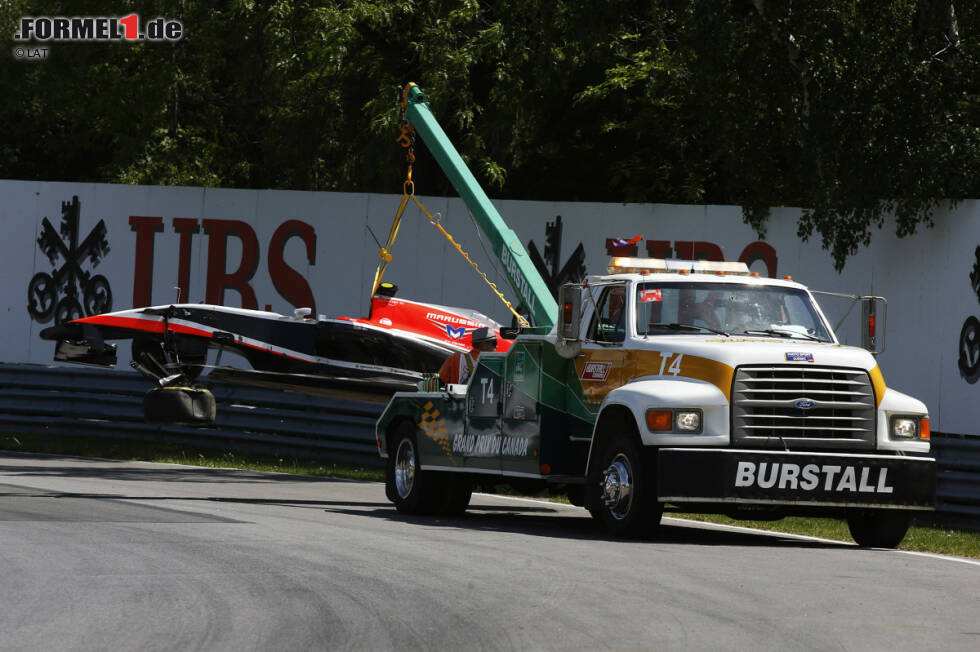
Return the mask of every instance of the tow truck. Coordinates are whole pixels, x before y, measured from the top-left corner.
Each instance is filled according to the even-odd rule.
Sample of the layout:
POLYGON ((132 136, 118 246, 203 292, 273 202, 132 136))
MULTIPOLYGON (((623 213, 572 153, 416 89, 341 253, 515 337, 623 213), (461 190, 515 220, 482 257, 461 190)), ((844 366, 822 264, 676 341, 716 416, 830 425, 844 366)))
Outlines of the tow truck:
POLYGON ((842 345, 811 290, 792 279, 761 278, 743 263, 625 258, 612 258, 606 274, 562 286, 556 303, 519 242, 499 216, 435 120, 424 95, 414 85, 406 89, 405 113, 492 242, 513 290, 535 316, 534 324, 502 335, 515 337, 506 352, 482 354, 468 383, 427 391, 395 393, 376 424, 377 447, 386 464, 386 494, 401 513, 458 515, 467 509, 474 484, 509 484, 527 492, 550 488, 566 492, 571 503, 583 506, 614 536, 629 538, 654 535, 665 509, 765 520, 790 515, 844 516, 855 541, 861 546, 894 547, 901 543, 915 513, 935 509, 935 460, 930 455, 930 416, 923 402, 887 386, 874 356, 884 344, 873 331, 882 297, 853 297, 863 305, 865 348, 842 345))

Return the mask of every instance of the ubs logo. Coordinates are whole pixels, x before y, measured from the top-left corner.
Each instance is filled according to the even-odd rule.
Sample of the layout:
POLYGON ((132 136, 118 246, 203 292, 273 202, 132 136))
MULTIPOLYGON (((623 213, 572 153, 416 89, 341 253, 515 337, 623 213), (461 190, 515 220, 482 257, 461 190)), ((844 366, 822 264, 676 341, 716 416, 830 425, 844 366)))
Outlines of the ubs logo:
MULTIPOLYGON (((974 316, 970 316, 966 320, 961 330, 959 341, 958 367, 961 375, 967 383, 974 384, 980 377, 980 321, 974 316)), ((976 259, 972 271, 969 276, 972 287, 980 302, 980 245, 975 250, 976 259)))
POLYGON ((92 271, 110 250, 107 239, 107 231, 104 220, 100 220, 83 241, 79 243, 79 229, 80 201, 75 195, 71 202, 62 202, 62 218, 59 233, 45 216, 42 221, 42 233, 37 239, 38 248, 48 257, 52 266, 52 273, 40 272, 32 277, 28 289, 28 312, 35 321, 47 323, 53 316, 56 325, 82 317, 112 311, 112 292, 108 281, 103 275, 93 275, 92 271), (83 269, 87 263, 91 270, 83 269))

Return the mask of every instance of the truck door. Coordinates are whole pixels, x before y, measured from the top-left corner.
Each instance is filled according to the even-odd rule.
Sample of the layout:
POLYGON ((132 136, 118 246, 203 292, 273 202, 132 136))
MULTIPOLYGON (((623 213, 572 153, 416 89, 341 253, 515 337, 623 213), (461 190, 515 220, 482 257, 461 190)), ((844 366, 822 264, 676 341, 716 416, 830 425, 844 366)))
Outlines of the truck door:
POLYGON ((502 418, 501 467, 505 472, 535 475, 540 474, 541 420, 541 356, 542 346, 540 342, 522 342, 512 347, 507 356, 502 418))
POLYGON ((600 403, 608 392, 625 383, 625 368, 627 361, 627 352, 624 346, 630 322, 631 307, 625 282, 602 287, 596 304, 597 308, 588 326, 586 337, 581 354, 575 361, 577 371, 582 384, 585 400, 593 403, 600 403))
POLYGON ((465 436, 460 446, 466 468, 500 474, 500 460, 501 438, 500 418, 502 402, 503 355, 483 353, 479 358, 477 367, 469 383, 467 392, 465 436))

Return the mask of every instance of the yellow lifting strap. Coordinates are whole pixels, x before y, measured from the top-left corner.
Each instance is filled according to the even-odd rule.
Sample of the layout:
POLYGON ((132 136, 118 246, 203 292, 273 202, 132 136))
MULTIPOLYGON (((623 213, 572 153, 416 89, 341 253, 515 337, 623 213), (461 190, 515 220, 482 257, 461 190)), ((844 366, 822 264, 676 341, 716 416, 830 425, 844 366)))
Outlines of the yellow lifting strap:
MULTIPOLYGON (((397 141, 406 148, 407 174, 403 187, 403 196, 398 208, 385 245, 379 251, 379 262, 375 275, 371 293, 373 297, 381 283, 388 263, 392 260, 391 252, 398 232, 403 214, 409 200, 413 201, 426 216, 483 279, 497 296, 513 314, 522 327, 530 327, 529 321, 521 315, 516 310, 496 286, 453 238, 442 226, 437 218, 432 215, 416 197, 412 175, 413 165, 415 161, 414 150, 414 127, 403 118, 401 125, 401 133, 397 141)), ((407 101, 407 91, 415 84, 410 84, 403 90, 402 105, 403 111, 407 101)))
POLYGON ((479 267, 462 247, 441 224, 438 218, 432 215, 414 194, 414 190, 410 182, 406 182, 403 196, 397 211, 387 240, 383 248, 379 250, 380 258, 372 289, 372 298, 381 282, 387 265, 392 259, 391 250, 398 232, 403 214, 409 200, 413 201, 428 219, 432 225, 438 229, 473 268, 515 317, 522 327, 529 327, 530 325, 526 318, 519 314, 511 303, 479 267))
POLYGON ((375 275, 371 293, 371 297, 373 297, 382 281, 387 265, 392 259, 391 251, 399 230, 401 219, 410 197, 414 197, 414 190, 411 196, 408 192, 408 182, 406 182, 406 189, 398 208, 387 239, 385 244, 379 251, 379 263, 375 275))
MULTIPOLYGON (((375 275, 370 297, 373 297, 382 281, 387 264, 393 259, 391 253, 405 208, 410 198, 414 198, 414 183, 412 179, 413 165, 415 160, 414 149, 414 127, 410 124, 403 120, 401 126, 401 134, 397 142, 407 149, 406 155, 407 167, 406 179, 403 184, 403 196, 398 208, 385 245, 379 251, 379 262, 375 275)), ((405 101, 403 96, 403 107, 405 101)))
POLYGON ((418 206, 430 221, 447 239, 472 267, 483 279, 497 296, 502 301, 515 317, 522 327, 529 327, 530 325, 526 318, 519 314, 510 302, 487 276, 462 248, 444 228, 438 219, 431 214, 413 194, 412 199, 418 206))

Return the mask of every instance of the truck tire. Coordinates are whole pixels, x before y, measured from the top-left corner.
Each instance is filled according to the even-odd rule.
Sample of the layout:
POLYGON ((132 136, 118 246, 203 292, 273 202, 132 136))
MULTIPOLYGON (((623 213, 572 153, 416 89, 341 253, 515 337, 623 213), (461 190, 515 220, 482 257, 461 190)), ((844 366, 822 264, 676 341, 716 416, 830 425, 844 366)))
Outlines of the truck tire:
POLYGON ((447 473, 443 483, 444 499, 438 514, 449 516, 457 516, 463 514, 466 510, 471 499, 472 493, 472 481, 455 473, 447 473))
POLYGON ((659 525, 663 511, 663 505, 657 501, 654 471, 655 466, 647 461, 640 443, 629 433, 617 432, 608 437, 601 447, 594 471, 590 473, 589 488, 598 494, 591 503, 596 508, 589 511, 599 519, 608 533, 619 538, 643 538, 651 536, 659 525))
POLYGON ((216 416, 216 402, 214 396, 209 390, 201 388, 174 386, 152 388, 143 397, 143 412, 145 421, 152 423, 203 425, 213 424, 216 416))
POLYGON ((911 523, 912 514, 906 511, 886 509, 847 509, 847 523, 851 534, 856 543, 862 547, 887 548, 896 548, 904 538, 911 523))
POLYGON ((386 468, 386 494, 392 501, 399 512, 407 514, 434 514, 440 512, 445 501, 444 480, 432 472, 425 472, 420 469, 415 426, 408 422, 401 422, 396 428, 390 439, 388 462, 386 468))

